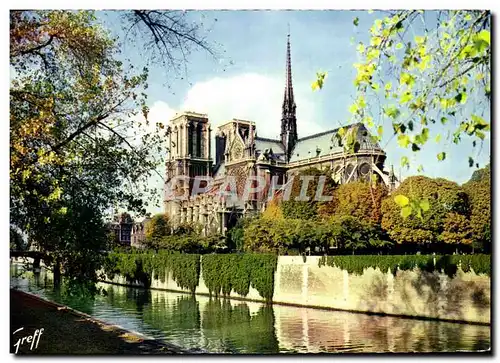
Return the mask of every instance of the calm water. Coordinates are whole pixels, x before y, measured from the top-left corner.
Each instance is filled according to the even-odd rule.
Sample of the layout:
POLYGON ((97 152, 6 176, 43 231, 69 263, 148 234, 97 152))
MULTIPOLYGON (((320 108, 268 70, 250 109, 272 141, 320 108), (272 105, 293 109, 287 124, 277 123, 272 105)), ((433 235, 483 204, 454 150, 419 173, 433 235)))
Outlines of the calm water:
POLYGON ((130 330, 189 349, 219 353, 269 353, 368 352, 449 352, 487 350, 490 346, 490 327, 486 326, 426 321, 311 309, 280 306, 268 306, 259 303, 211 299, 207 297, 168 292, 129 288, 107 284, 100 284, 107 292, 107 296, 99 296, 94 299, 69 299, 64 295, 53 290, 51 276, 42 272, 38 278, 32 272, 23 272, 22 265, 11 265, 11 287, 30 292, 50 300, 64 304, 112 324, 116 324, 130 330))

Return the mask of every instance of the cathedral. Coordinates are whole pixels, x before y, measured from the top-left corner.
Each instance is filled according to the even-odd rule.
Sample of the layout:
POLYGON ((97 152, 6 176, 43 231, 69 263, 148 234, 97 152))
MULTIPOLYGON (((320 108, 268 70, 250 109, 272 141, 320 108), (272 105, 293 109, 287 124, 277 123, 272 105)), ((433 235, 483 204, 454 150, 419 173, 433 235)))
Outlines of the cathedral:
POLYGON ((223 234, 234 225, 239 217, 260 212, 265 208, 272 180, 282 186, 301 170, 309 168, 327 169, 332 171, 332 177, 339 183, 346 183, 356 180, 369 180, 373 174, 391 189, 395 187, 396 179, 393 172, 384 171, 386 154, 373 139, 362 123, 346 127, 357 130, 357 139, 359 147, 356 152, 347 154, 336 138, 337 129, 306 136, 299 135, 297 128, 296 107, 293 90, 290 39, 288 35, 286 55, 286 77, 282 110, 280 139, 259 138, 255 122, 246 120, 234 119, 217 127, 215 134, 215 159, 211 154, 212 131, 207 115, 193 112, 185 112, 178 114, 171 120, 167 129, 168 154, 166 164, 166 185, 173 179, 179 180, 174 191, 170 190, 165 192, 164 205, 165 211, 175 223, 195 223, 202 226, 204 235, 216 233, 223 234), (266 188, 260 192, 252 194, 247 200, 235 200, 217 197, 224 184, 225 179, 230 176, 234 178, 238 195, 242 194, 246 182, 249 177, 260 177, 266 179, 266 188), (206 192, 193 196, 189 193, 193 187, 193 180, 197 177, 206 177, 212 180, 206 192), (179 195, 190 195, 186 198, 178 198, 179 195))

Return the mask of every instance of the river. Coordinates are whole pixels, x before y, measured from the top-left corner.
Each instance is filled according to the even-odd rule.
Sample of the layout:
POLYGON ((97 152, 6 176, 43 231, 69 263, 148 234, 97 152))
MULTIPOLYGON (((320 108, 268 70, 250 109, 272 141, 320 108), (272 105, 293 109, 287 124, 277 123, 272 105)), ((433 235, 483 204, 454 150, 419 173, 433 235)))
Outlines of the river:
POLYGON ((218 353, 270 354, 283 353, 336 353, 340 352, 359 353, 390 352, 449 352, 486 350, 490 348, 490 326, 389 317, 277 305, 269 306, 260 303, 235 300, 221 300, 181 293, 133 288, 102 283, 98 284, 107 292, 92 299, 70 298, 63 292, 54 290, 50 274, 43 271, 35 276, 32 272, 25 272, 22 265, 12 263, 10 283, 12 288, 32 293, 49 300, 69 306, 111 324, 116 324, 155 339, 168 342, 195 351, 218 353))

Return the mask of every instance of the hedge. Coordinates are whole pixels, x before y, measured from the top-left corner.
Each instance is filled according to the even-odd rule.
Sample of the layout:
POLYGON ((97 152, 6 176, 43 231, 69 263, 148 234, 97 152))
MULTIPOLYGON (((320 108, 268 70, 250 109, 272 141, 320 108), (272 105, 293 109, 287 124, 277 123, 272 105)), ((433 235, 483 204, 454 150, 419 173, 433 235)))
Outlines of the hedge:
POLYGON ((465 272, 473 271, 477 274, 486 274, 491 277, 491 255, 480 254, 474 255, 445 255, 441 256, 427 255, 356 255, 334 256, 323 256, 319 262, 319 266, 334 266, 340 269, 345 270, 349 273, 361 275, 364 269, 371 268, 378 268, 383 272, 391 271, 394 275, 399 270, 411 270, 417 268, 426 272, 441 271, 451 277, 456 274, 458 268, 465 272))

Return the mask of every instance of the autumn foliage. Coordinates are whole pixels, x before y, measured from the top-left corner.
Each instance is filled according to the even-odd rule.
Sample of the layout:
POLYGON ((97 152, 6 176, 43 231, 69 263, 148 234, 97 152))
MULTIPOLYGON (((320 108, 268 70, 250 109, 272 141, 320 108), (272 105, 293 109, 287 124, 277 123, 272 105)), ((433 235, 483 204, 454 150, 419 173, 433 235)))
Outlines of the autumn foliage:
MULTIPOLYGON (((410 177, 403 181, 399 187, 390 194, 385 186, 364 182, 352 182, 332 188, 333 201, 318 203, 292 201, 285 204, 276 198, 269 203, 261 218, 254 220, 244 228, 244 245, 247 250, 266 252, 283 252, 292 249, 303 250, 308 247, 327 251, 331 248, 347 251, 385 251, 394 243, 398 246, 409 247, 408 251, 415 251, 424 246, 426 250, 437 251, 449 246, 453 252, 457 246, 470 249, 473 245, 487 250, 490 239, 490 202, 491 194, 489 168, 475 173, 473 178, 463 186, 445 179, 420 176, 410 177), (401 206, 394 200, 399 196, 408 201, 419 201, 424 207, 417 213, 403 215, 401 206), (302 209, 308 210, 301 218, 302 209)), ((296 185, 292 193, 298 194, 299 189, 296 185)))

